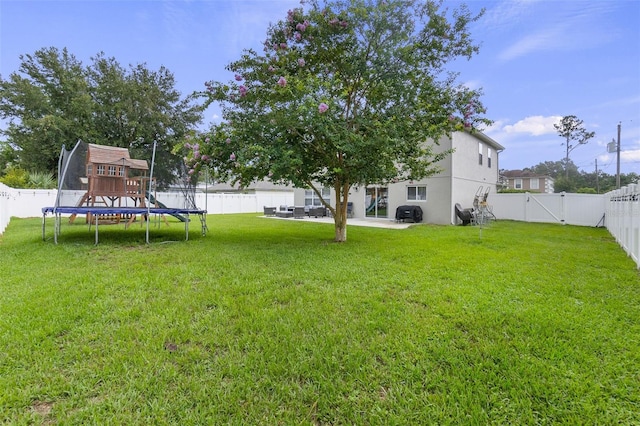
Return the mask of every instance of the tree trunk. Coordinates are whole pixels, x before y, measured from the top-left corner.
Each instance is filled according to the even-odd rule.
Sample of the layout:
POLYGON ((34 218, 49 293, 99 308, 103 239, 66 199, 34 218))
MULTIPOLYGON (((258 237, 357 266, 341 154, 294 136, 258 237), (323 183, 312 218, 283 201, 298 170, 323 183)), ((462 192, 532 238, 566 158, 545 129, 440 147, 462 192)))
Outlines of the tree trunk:
POLYGON ((349 184, 337 184, 334 188, 336 192, 336 204, 334 217, 335 229, 335 242, 346 242, 347 238, 347 212, 349 184))
POLYGON ((340 214, 338 209, 336 209, 336 215, 334 216, 335 230, 335 237, 334 242, 346 242, 347 238, 347 221, 346 215, 340 214))

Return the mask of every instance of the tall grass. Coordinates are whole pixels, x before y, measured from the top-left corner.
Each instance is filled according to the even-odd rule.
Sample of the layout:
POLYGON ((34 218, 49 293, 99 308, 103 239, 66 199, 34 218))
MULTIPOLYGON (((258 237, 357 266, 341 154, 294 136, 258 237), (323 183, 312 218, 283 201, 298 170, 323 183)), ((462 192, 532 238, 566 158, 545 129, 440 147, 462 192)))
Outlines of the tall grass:
POLYGON ((100 227, 100 244, 96 246, 86 226, 64 224, 58 245, 41 240, 40 220, 13 219, 0 243, 0 420, 10 424, 597 424, 640 424, 640 282, 635 266, 604 229, 498 221, 486 229, 421 225, 402 230, 350 227, 348 243, 332 244, 333 226, 298 220, 267 219, 250 215, 209 216, 209 235, 201 237, 194 226, 187 242, 181 223, 151 229, 152 244, 144 245, 144 227, 100 227))

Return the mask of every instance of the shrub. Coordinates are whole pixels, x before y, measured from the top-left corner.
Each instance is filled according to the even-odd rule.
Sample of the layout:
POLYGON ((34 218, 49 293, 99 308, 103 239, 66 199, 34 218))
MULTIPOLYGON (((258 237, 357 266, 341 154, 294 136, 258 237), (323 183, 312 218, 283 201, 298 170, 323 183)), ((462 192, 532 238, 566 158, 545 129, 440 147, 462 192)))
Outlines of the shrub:
POLYGON ((597 193, 595 189, 590 187, 582 187, 584 188, 579 188, 577 191, 577 193, 590 194, 595 194, 597 193))
POLYGON ((28 183, 30 188, 45 189, 51 189, 56 187, 56 180, 52 174, 47 172, 31 172, 28 176, 28 183))
POLYGON ((25 170, 18 167, 10 167, 7 172, 0 180, 4 184, 10 187, 15 188, 27 188, 29 181, 29 173, 25 170))

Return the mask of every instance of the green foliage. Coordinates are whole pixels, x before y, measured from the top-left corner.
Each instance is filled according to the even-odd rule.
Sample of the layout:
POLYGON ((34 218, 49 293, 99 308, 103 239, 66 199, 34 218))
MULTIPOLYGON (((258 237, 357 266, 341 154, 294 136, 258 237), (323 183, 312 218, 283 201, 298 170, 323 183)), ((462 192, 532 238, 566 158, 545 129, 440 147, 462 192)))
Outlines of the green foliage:
POLYGON ((529 170, 537 174, 545 176, 549 176, 555 179, 566 174, 568 169, 570 179, 576 177, 581 173, 576 165, 570 160, 568 161, 562 160, 560 161, 546 161, 525 169, 525 170, 529 170))
POLYGON ((530 192, 527 190, 516 189, 508 188, 504 188, 506 189, 501 189, 496 192, 501 193, 523 193, 530 192))
POLYGON ((31 172, 28 176, 28 188, 45 189, 51 189, 56 188, 56 180, 53 175, 53 174, 45 172, 31 172))
POLYGON ((27 188, 29 181, 29 173, 25 170, 19 167, 15 167, 11 166, 13 167, 9 167, 4 176, 0 177, 0 182, 10 187, 15 188, 27 188))
POLYGON ((155 173, 161 187, 171 182, 181 163, 180 157, 171 153, 174 145, 202 119, 203 105, 194 105, 194 98, 181 99, 175 88, 174 76, 164 67, 152 72, 142 63, 124 70, 113 58, 105 58, 103 52, 97 55, 90 66, 86 67, 65 48, 61 51, 53 47, 38 50, 32 55, 20 56, 22 62, 19 71, 11 74, 7 80, 0 79, 0 117, 11 120, 3 132, 11 144, 19 150, 18 163, 23 168, 45 173, 55 173, 62 145, 72 146, 78 141, 130 148, 132 156, 151 161, 153 141, 158 141, 155 173))
POLYGON ((8 167, 6 174, 0 178, 0 182, 13 188, 51 189, 56 188, 56 180, 51 173, 43 172, 29 172, 19 167, 8 167))
MULTIPOLYGON (((597 177, 595 172, 588 172, 579 170, 577 166, 570 160, 568 163, 561 161, 547 161, 525 169, 540 175, 551 176, 555 183, 554 187, 556 193, 561 192, 572 192, 576 191, 586 193, 604 193, 616 189, 616 176, 599 171, 597 177), (565 177, 566 169, 569 173, 569 179, 565 177)), ((639 181, 639 176, 634 172, 626 174, 622 173, 620 177, 621 186, 625 186, 639 181)))
POLYGON ((63 222, 58 246, 51 241, 53 219, 47 218, 48 242, 40 239, 41 219, 13 219, 0 241, 0 417, 5 424, 97 424, 146 425, 150 424, 417 425, 631 425, 640 423, 640 341, 638 274, 636 266, 605 229, 497 221, 483 231, 481 240, 475 227, 414 226, 405 230, 350 227, 350 245, 331 244, 325 236, 331 225, 260 218, 253 215, 209 215, 210 235, 202 239, 194 226, 188 242, 184 242, 184 224, 175 222, 150 229, 151 244, 146 246, 143 226, 100 227, 100 245, 93 245, 93 230, 63 222))
POLYGON ((579 188, 576 192, 578 193, 591 194, 596 194, 596 190, 594 188, 584 187, 583 188, 579 188))
POLYGON ((454 75, 448 73, 444 66, 458 58, 469 58, 478 50, 469 37, 468 26, 478 18, 462 7, 454 12, 452 17, 435 2, 395 0, 377 3, 361 1, 309 2, 307 7, 289 11, 287 18, 270 26, 262 55, 250 49, 226 68, 235 74, 235 79, 227 84, 216 82, 208 83, 210 102, 220 102, 225 121, 198 140, 187 141, 194 176, 203 164, 217 173, 217 180, 239 182, 243 185, 262 179, 314 188, 320 197, 319 187, 333 187, 336 197, 335 208, 328 205, 336 222, 336 241, 344 240, 348 194, 351 186, 420 179, 437 173, 436 163, 450 153, 428 142, 456 130, 472 130, 479 124, 489 122, 480 115, 486 111, 479 100, 480 93, 456 84, 454 75))
POLYGON ((595 132, 587 132, 583 125, 583 121, 572 115, 564 116, 558 124, 554 124, 555 129, 558 131, 558 135, 565 139, 566 155, 564 160, 565 162, 565 178, 569 179, 569 164, 570 160, 569 156, 572 150, 573 150, 579 146, 588 143, 589 140, 595 136, 595 132))
POLYGON ((0 141, 0 176, 4 175, 10 167, 16 165, 17 155, 15 150, 10 144, 6 142, 0 141))
POLYGON ((576 182, 573 180, 564 176, 560 176, 555 179, 554 184, 554 190, 556 193, 565 192, 575 192, 577 188, 576 186, 576 182))

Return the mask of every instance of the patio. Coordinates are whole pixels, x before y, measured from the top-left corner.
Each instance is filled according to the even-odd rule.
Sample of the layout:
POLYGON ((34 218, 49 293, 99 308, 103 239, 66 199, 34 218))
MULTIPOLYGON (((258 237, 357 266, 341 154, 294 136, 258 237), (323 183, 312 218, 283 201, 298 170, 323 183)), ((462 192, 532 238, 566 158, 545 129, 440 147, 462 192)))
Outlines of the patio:
MULTIPOLYGON (((406 229, 415 224, 416 223, 411 223, 397 222, 392 219, 365 219, 347 218, 347 226, 360 226, 393 229, 406 229)), ((332 217, 309 217, 305 216, 294 220, 299 221, 308 221, 320 223, 334 224, 334 221, 332 217)), ((293 220, 293 218, 288 218, 273 216, 262 216, 265 218, 283 220, 293 220)))

